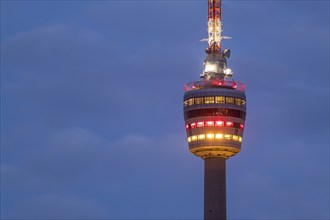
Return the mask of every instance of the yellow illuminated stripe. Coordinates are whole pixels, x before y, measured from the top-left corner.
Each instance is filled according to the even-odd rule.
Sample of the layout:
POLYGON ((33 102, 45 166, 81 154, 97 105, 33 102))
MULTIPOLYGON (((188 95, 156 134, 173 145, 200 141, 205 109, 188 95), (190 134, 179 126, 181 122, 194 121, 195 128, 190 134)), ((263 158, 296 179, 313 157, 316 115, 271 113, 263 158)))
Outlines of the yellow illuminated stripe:
POLYGON ((204 139, 210 140, 215 139, 219 140, 222 139, 231 140, 239 142, 242 142, 242 137, 241 137, 237 135, 227 134, 218 133, 212 134, 214 133, 207 133, 209 134, 204 134, 194 135, 187 138, 188 142, 189 143, 193 141, 202 140, 206 140, 204 139))
POLYGON ((234 97, 222 96, 213 96, 209 97, 204 97, 204 100, 203 97, 193 98, 188 99, 184 101, 184 106, 189 106, 194 105, 205 104, 222 103, 233 104, 241 106, 245 106, 246 105, 246 101, 243 99, 238 98, 234 97))

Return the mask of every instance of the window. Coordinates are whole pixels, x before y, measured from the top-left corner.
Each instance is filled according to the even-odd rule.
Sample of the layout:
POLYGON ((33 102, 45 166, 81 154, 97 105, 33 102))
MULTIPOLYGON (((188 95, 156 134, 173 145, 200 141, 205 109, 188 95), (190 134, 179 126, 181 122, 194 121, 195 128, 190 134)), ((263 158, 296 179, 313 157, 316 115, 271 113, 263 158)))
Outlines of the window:
POLYGON ((227 127, 232 127, 233 126, 233 122, 227 121, 226 124, 227 127))
POLYGON ((197 122, 197 127, 204 127, 204 122, 197 122))
POLYGON ((235 104, 237 105, 241 105, 241 99, 237 98, 235 98, 235 104))
POLYGON ((220 108, 222 109, 218 109, 214 112, 213 113, 214 116, 226 116, 228 114, 229 110, 228 109, 220 108))
POLYGON ((215 135, 215 138, 218 139, 223 139, 223 134, 219 134, 219 133, 215 135))
POLYGON ((207 126, 214 126, 214 121, 206 121, 205 124, 207 126))
POLYGON ((225 134, 224 137, 225 139, 230 140, 232 139, 232 135, 228 134, 225 134))
POLYGON ((204 140, 205 138, 205 134, 202 134, 198 135, 198 140, 204 140))
MULTIPOLYGON (((205 109, 196 109, 184 112, 185 121, 186 120, 190 118, 200 117, 207 116, 226 116, 240 118, 244 120, 245 120, 245 115, 247 114, 243 111, 233 109, 219 108, 209 108, 205 109)), ((193 128, 192 125, 191 123, 191 128, 193 128)))
POLYGON ((216 96, 214 97, 200 97, 192 98, 185 100, 184 101, 184 106, 190 106, 196 104, 196 105, 203 104, 215 104, 213 103, 222 104, 226 103, 229 104, 233 104, 241 106, 245 106, 246 105, 246 101, 242 99, 238 98, 221 96, 216 96))
POLYGON ((224 126, 224 121, 217 121, 215 122, 216 126, 220 126, 218 127, 223 126, 224 126))
POLYGON ((232 127, 243 130, 244 129, 244 125, 242 124, 236 123, 229 121, 202 121, 200 122, 195 122, 190 124, 190 126, 187 124, 185 127, 187 131, 190 129, 198 128, 203 127, 212 127, 216 126, 217 127, 221 127, 225 126, 228 127, 232 127))
POLYGON ((226 97, 226 103, 229 104, 234 104, 234 98, 230 97, 226 97))
POLYGON ((206 135, 207 139, 214 139, 214 134, 208 134, 206 135))
POLYGON ((215 102, 218 103, 225 103, 225 97, 223 96, 216 96, 215 98, 215 102))
POLYGON ((239 142, 242 142, 242 137, 238 136, 239 135, 225 134, 219 133, 213 134, 215 133, 210 133, 208 134, 202 134, 191 136, 187 138, 188 143, 193 142, 191 141, 204 140, 211 140, 215 139, 220 140, 226 139, 227 140, 231 140, 239 142))
POLYGON ((203 127, 212 127, 216 126, 217 127, 221 127, 225 126, 228 127, 232 127, 243 130, 244 128, 244 124, 236 123, 235 121, 235 123, 231 121, 225 121, 220 120, 216 121, 206 121, 194 122, 190 124, 190 127, 188 123, 185 127, 187 131, 190 129, 198 128, 203 127))
POLYGON ((214 102, 214 97, 204 97, 204 103, 207 104, 213 104, 214 102))
POLYGON ((203 104, 203 98, 201 97, 197 98, 195 98, 195 104, 203 104))
POLYGON ((189 107, 190 106, 194 104, 194 99, 192 98, 187 100, 188 102, 189 107))

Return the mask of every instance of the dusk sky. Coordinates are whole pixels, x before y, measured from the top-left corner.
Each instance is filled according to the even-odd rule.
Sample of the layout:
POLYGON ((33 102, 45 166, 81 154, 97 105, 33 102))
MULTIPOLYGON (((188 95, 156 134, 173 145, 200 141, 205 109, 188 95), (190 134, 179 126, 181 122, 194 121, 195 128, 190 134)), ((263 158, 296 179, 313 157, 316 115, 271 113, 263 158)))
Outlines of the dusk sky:
MULTIPOLYGON (((72 219, 203 219, 203 193, 204 161, 188 152, 183 115, 183 89, 186 82, 200 80, 207 43, 199 41, 207 36, 207 0, 187 1, 29 1, 1 0, 1 218, 44 219, 72 219)), ((229 219, 329 219, 329 1, 316 0, 260 1, 223 0, 223 34, 233 38, 222 43, 233 51, 227 65, 234 71, 234 79, 246 83, 247 105, 247 117, 241 153, 227 160, 227 206, 229 219)))

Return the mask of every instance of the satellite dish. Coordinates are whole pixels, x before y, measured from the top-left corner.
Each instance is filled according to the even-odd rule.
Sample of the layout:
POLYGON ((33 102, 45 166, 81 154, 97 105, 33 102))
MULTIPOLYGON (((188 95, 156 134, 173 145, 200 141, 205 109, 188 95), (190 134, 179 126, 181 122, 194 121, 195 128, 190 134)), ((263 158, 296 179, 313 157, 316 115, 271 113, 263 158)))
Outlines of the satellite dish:
POLYGON ((223 55, 225 58, 229 58, 230 57, 230 53, 231 53, 230 49, 226 49, 223 51, 223 55))

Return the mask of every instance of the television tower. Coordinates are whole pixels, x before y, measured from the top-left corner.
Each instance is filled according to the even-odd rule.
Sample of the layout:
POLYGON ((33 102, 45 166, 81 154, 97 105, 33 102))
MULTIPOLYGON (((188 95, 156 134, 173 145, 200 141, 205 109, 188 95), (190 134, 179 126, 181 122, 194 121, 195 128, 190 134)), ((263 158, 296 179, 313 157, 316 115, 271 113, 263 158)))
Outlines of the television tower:
POLYGON ((226 219, 226 160, 240 152, 243 136, 246 113, 246 105, 245 84, 232 80, 232 71, 227 66, 227 60, 230 56, 230 49, 222 49, 221 41, 225 38, 222 34, 221 11, 221 0, 208 0, 208 46, 206 50, 207 55, 204 64, 204 71, 200 76, 203 80, 185 84, 184 105, 184 117, 188 143, 190 152, 204 160, 204 220, 212 219, 221 220, 226 219))

